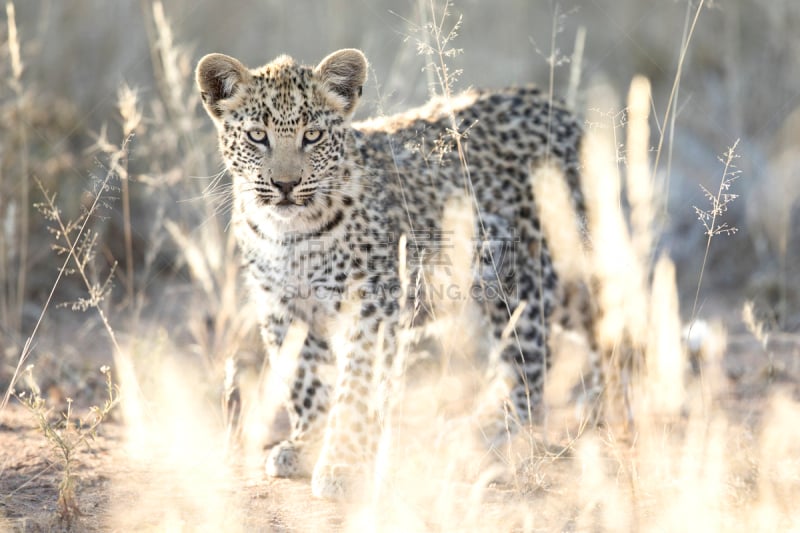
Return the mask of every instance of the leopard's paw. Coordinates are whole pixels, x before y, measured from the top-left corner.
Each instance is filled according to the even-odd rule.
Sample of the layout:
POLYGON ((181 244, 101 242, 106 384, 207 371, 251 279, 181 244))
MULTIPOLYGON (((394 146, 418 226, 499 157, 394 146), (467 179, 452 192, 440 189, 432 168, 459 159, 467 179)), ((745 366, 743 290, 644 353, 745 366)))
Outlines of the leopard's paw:
POLYGON ((354 488, 358 478, 356 471, 351 466, 342 464, 335 465, 317 464, 312 475, 311 486, 313 496, 320 498, 332 500, 341 500, 349 498, 353 496, 354 488))
POLYGON ((265 469, 267 475, 271 477, 296 477, 303 474, 303 470, 300 459, 300 452, 296 444, 290 441, 282 441, 271 449, 266 460, 265 469))

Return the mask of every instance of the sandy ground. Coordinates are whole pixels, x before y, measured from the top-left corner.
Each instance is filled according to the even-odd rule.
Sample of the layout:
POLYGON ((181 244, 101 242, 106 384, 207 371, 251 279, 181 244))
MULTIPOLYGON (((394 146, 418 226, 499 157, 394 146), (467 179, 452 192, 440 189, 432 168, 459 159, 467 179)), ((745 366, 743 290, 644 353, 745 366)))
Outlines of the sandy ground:
MULTIPOLYGON (((192 521, 190 496, 167 491, 169 472, 150 468, 130 458, 123 444, 123 427, 118 421, 104 423, 90 448, 85 448, 76 456, 77 494, 80 513, 72 527, 77 531, 140 530, 158 530, 162 528, 182 530, 203 529, 204 524, 192 521), (154 498, 160 500, 160 505, 149 508, 142 501, 154 498), (177 512, 173 517, 164 512, 171 508, 177 512)), ((25 531, 45 531, 67 529, 58 517, 56 502, 61 468, 52 461, 54 456, 28 411, 19 405, 11 405, 0 417, 0 447, 3 451, 0 480, 0 530, 25 531)), ((305 531, 322 525, 330 532, 341 528, 344 514, 338 504, 312 499, 308 481, 261 478, 255 482, 244 475, 231 479, 233 485, 216 491, 225 497, 235 499, 242 531, 305 531)))

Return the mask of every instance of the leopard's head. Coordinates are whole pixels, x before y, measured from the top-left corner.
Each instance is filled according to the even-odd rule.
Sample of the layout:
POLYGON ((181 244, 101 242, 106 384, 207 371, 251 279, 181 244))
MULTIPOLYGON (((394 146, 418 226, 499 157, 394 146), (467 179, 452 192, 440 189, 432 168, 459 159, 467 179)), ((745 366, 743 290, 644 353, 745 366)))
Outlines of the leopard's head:
POLYGON ((258 210, 267 217, 290 223, 311 217, 318 218, 324 210, 352 201, 347 192, 350 175, 344 163, 347 132, 366 77, 367 63, 363 53, 354 49, 344 49, 331 54, 313 68, 296 64, 290 57, 282 56, 259 69, 249 69, 236 59, 222 54, 210 54, 201 59, 196 70, 196 79, 205 108, 217 127, 220 147, 225 163, 233 179, 234 196, 241 209, 258 210))

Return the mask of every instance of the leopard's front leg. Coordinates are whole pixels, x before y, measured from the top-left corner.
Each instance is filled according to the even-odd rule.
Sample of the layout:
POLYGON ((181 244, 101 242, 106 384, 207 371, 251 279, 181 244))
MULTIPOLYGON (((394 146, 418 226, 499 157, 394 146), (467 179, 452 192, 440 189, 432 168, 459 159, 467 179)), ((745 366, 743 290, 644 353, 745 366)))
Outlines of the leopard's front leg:
POLYGON ((354 483, 366 481, 371 470, 381 430, 380 423, 381 410, 386 407, 378 394, 379 381, 388 379, 388 372, 396 347, 395 335, 399 313, 396 302, 366 300, 359 303, 359 316, 355 323, 347 329, 344 341, 336 354, 338 374, 324 436, 323 446, 312 476, 312 493, 317 497, 337 499, 347 495, 352 491, 354 483))
MULTIPOLYGON (((289 438, 280 442, 271 449, 266 461, 265 467, 267 475, 274 477, 292 477, 308 474, 310 462, 308 455, 308 448, 314 448, 321 439, 326 414, 329 408, 329 387, 320 379, 319 370, 321 365, 330 363, 332 359, 327 342, 310 330, 306 335, 303 345, 296 359, 290 358, 297 363, 289 366, 287 374, 282 377, 285 385, 284 400, 290 419, 291 433, 289 438)), ((262 327, 262 334, 269 349, 272 368, 288 368, 279 358, 284 356, 279 354, 279 347, 283 345, 289 328, 288 319, 282 316, 271 316, 262 327)))

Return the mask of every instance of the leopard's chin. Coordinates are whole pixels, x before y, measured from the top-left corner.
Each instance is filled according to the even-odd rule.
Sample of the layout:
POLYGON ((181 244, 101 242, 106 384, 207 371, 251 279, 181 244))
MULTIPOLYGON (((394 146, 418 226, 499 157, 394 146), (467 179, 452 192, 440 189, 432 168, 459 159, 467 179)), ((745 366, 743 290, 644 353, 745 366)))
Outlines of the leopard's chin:
POLYGON ((270 207, 271 212, 279 218, 288 220, 296 217, 301 213, 305 211, 305 207, 292 202, 288 203, 278 203, 271 206, 270 207))

